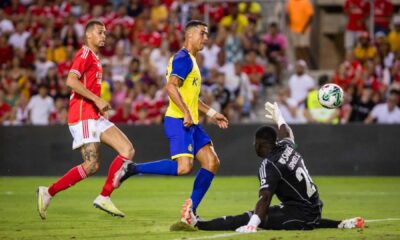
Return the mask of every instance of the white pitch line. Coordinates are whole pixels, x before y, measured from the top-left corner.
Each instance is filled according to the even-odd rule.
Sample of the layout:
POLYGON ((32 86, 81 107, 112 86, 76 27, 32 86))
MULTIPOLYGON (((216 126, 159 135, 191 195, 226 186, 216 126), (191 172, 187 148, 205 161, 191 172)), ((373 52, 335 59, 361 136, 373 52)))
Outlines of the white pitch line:
POLYGON ((392 221, 400 221, 400 218, 388 218, 384 219, 368 219, 364 221, 366 222, 377 222, 392 221))
MULTIPOLYGON (((232 233, 229 233, 213 235, 201 237, 189 238, 179 238, 174 240, 181 240, 183 239, 188 240, 194 240, 211 239, 215 239, 219 238, 235 236, 240 235, 245 233, 241 233, 236 232, 232 233)), ((253 234, 255 233, 251 233, 249 234, 253 234)), ((258 231, 261 232, 263 231, 258 231)), ((256 233, 258 233, 257 231, 256 233)))
MULTIPOLYGON (((179 238, 174 240, 183 240, 181 239, 190 240, 195 240, 212 239, 216 239, 226 237, 236 236, 238 235, 245 234, 243 233, 233 232, 235 233, 229 233, 213 235, 201 237, 191 238, 179 238)), ((384 219, 369 219, 365 220, 366 223, 375 222, 394 221, 400 221, 400 218, 388 218, 384 219)), ((263 232, 265 231, 259 231, 255 233, 258 233, 263 232)), ((250 233, 253 234, 255 234, 254 233, 250 233)))

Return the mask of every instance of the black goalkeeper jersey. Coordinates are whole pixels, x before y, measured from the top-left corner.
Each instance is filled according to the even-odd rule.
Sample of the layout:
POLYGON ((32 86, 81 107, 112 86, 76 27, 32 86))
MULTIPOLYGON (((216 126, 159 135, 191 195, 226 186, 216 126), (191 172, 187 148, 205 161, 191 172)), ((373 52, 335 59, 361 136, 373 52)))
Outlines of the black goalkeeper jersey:
POLYGON ((313 182, 304 163, 302 156, 294 149, 294 143, 289 139, 285 138, 277 143, 277 145, 269 155, 262 162, 259 171, 260 189, 267 189, 278 197, 279 200, 285 205, 294 205, 315 211, 321 211, 322 203, 319 199, 317 187, 313 182))

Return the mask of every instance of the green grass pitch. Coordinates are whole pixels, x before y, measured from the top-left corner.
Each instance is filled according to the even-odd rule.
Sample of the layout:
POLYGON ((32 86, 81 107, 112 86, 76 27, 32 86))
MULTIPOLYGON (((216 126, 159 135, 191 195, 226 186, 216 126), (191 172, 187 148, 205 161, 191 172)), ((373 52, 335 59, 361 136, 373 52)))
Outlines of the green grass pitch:
MULTIPOLYGON (((169 232, 169 226, 178 220, 181 206, 190 193, 194 177, 133 177, 113 193, 113 202, 126 214, 126 218, 114 218, 99 210, 92 207, 92 202, 99 192, 104 181, 103 177, 87 179, 66 191, 62 192, 53 199, 47 213, 47 220, 42 221, 37 214, 35 189, 39 185, 49 185, 57 178, 31 177, 0 177, 0 239, 163 239, 258 239, 269 240, 302 239, 312 240, 321 239, 400 239, 400 177, 314 177, 314 182, 318 185, 321 198, 324 202, 323 217, 339 219, 363 215, 368 220, 380 219, 384 221, 368 222, 363 230, 354 229, 350 230, 329 229, 309 231, 260 231, 253 234, 239 235, 234 232, 208 232, 204 231, 188 232, 169 232), (387 218, 398 218, 393 220, 387 218)), ((217 176, 198 210, 202 218, 209 218, 240 213, 253 208, 257 199, 258 181, 256 177, 223 177, 217 176)))

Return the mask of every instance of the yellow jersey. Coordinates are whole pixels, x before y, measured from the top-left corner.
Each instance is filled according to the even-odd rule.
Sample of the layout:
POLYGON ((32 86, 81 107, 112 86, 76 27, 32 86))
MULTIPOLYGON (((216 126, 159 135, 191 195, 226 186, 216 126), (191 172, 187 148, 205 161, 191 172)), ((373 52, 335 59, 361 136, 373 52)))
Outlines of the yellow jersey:
MULTIPOLYGON (((184 102, 187 106, 194 122, 194 124, 198 124, 198 120, 199 112, 198 107, 199 97, 201 89, 201 85, 202 81, 200 71, 195 58, 186 48, 182 48, 170 58, 167 69, 166 79, 169 81, 170 76, 175 76, 183 81, 183 85, 178 89, 182 97, 184 102)), ((184 114, 174 102, 169 97, 169 104, 168 108, 166 112, 166 116, 174 118, 183 118, 184 114)))

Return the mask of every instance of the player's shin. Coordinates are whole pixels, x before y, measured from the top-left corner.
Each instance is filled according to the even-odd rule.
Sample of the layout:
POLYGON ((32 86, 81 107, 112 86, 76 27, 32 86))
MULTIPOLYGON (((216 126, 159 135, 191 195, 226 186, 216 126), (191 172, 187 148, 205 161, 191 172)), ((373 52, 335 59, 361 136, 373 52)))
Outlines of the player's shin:
POLYGON ((101 195, 105 197, 109 197, 114 190, 114 189, 119 186, 112 183, 114 182, 119 182, 116 178, 121 171, 124 171, 123 167, 127 167, 124 164, 125 160, 126 162, 131 161, 120 155, 118 155, 113 161, 110 166, 109 169, 108 175, 102 190, 101 195))
POLYGON ((194 213, 196 213, 196 210, 198 206, 208 190, 214 177, 214 173, 211 172, 203 168, 201 168, 197 174, 195 179, 192 193, 190 198, 191 198, 193 203, 192 208, 194 213))
POLYGON ((145 174, 149 174, 168 175, 177 176, 178 166, 177 162, 173 160, 169 159, 165 159, 161 160, 152 162, 137 164, 135 166, 135 171, 138 173, 145 174))
POLYGON ((51 196, 53 196, 59 192, 68 188, 72 186, 83 179, 87 177, 87 175, 82 165, 79 165, 71 169, 62 177, 49 187, 48 191, 51 196))

